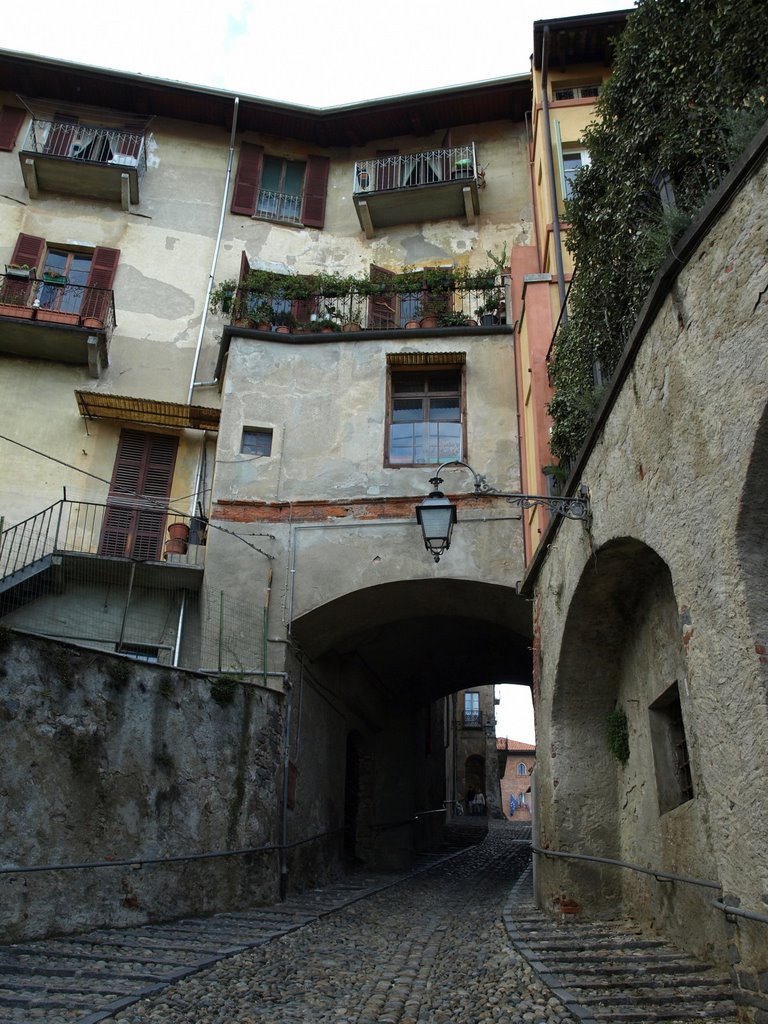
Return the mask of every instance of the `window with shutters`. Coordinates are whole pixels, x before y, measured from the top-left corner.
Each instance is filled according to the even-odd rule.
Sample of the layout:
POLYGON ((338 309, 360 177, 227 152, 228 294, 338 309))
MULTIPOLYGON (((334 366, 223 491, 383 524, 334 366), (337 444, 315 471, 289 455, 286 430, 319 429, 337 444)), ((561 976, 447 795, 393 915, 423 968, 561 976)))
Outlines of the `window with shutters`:
POLYGON ((231 208, 232 213, 285 223, 322 228, 324 223, 329 164, 328 157, 310 156, 305 160, 298 160, 272 155, 265 155, 263 146, 243 142, 241 146, 231 208))
POLYGON ((171 435, 155 434, 123 429, 120 435, 111 484, 100 537, 99 554, 107 556, 126 557, 142 560, 157 560, 161 558, 167 509, 179 439, 171 435))
MULTIPOLYGON (((67 322, 94 331, 104 330, 109 337, 115 321, 112 289, 121 251, 110 247, 76 248, 47 242, 44 238, 21 233, 18 237, 8 266, 12 270, 4 276, 0 288, 0 302, 23 306, 40 322, 51 321, 45 314, 55 312, 67 316, 67 322), (13 267, 28 269, 29 280, 21 280, 14 276, 13 267)), ((13 310, 3 308, 3 315, 13 315, 13 310)))
POLYGON ((388 465, 408 465, 439 464, 446 461, 464 458, 463 365, 430 366, 419 367, 390 365, 387 419, 387 444, 386 461, 388 465))

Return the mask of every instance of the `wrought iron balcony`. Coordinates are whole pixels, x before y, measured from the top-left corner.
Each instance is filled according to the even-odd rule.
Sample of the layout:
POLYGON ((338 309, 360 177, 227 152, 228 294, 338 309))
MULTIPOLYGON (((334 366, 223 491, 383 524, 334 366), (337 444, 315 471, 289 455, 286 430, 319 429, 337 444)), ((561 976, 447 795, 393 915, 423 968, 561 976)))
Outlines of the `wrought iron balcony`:
POLYGON ((162 504, 146 499, 127 498, 103 503, 60 500, 37 514, 0 533, 0 593, 6 592, 51 566, 53 556, 77 556, 95 561, 101 558, 201 567, 203 562, 206 526, 204 518, 186 516, 169 510, 162 504))
POLYGON ((18 272, 0 273, 0 353, 89 366, 91 377, 98 377, 102 367, 108 365, 108 346, 116 323, 113 290, 70 284, 45 274, 43 279, 20 276, 18 272))
POLYGON ((145 135, 141 133, 77 123, 33 119, 19 154, 24 181, 31 197, 36 199, 40 189, 120 202, 124 210, 139 202, 141 185, 147 166, 145 135))
POLYGON ((353 199, 361 226, 367 237, 372 237, 378 229, 405 223, 464 217, 469 224, 474 223, 479 211, 479 188, 482 183, 482 173, 478 167, 475 149, 473 145, 370 158, 356 162, 354 170, 353 199))
POLYGON ((474 275, 455 278, 449 269, 442 284, 439 270, 425 272, 433 278, 421 280, 420 272, 413 272, 406 283, 403 275, 382 276, 373 281, 358 282, 356 287, 318 291, 311 289, 311 279, 284 276, 285 285, 274 284, 269 288, 237 287, 225 307, 233 326, 287 333, 322 333, 348 331, 454 328, 461 329, 499 326, 506 323, 507 283, 502 277, 474 275))

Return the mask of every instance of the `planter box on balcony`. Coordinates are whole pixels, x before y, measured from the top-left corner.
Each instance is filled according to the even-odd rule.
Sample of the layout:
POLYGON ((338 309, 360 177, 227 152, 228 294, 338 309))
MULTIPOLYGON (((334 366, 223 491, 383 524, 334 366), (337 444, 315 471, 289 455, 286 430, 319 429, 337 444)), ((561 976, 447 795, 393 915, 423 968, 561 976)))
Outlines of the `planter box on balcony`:
POLYGON ((71 325, 78 325, 80 320, 79 314, 39 308, 36 312, 36 318, 38 321, 71 325))
POLYGON ((28 319, 32 319, 35 311, 32 307, 0 302, 0 316, 28 319))

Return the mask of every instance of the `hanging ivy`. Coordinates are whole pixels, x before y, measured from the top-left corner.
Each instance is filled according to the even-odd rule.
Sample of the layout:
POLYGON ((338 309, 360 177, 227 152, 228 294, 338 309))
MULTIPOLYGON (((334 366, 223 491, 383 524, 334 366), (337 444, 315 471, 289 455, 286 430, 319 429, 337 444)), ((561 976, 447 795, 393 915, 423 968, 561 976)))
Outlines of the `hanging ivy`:
POLYGON ((621 709, 616 709, 607 716, 607 738, 609 747, 614 756, 625 766, 629 758, 629 737, 628 720, 625 712, 621 709))
POLYGON ((550 448, 564 463, 576 456, 586 436, 601 397, 601 381, 610 379, 654 277, 675 242, 766 117, 768 85, 768 4, 763 0, 640 0, 617 43, 612 75, 596 103, 596 119, 582 136, 592 162, 577 175, 565 217, 571 225, 567 242, 578 269, 571 291, 568 327, 556 340, 551 373, 555 393, 549 409, 554 421, 550 448), (663 171, 674 194, 674 206, 663 208, 655 176, 663 171))

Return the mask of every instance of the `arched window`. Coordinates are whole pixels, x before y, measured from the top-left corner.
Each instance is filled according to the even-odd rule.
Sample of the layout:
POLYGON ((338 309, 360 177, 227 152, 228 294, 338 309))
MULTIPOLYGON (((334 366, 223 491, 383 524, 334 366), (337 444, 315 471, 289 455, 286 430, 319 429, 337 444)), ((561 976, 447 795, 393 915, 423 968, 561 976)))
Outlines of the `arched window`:
POLYGON ((524 762, 520 762, 517 767, 517 774, 522 776, 527 774, 527 768, 524 762))

